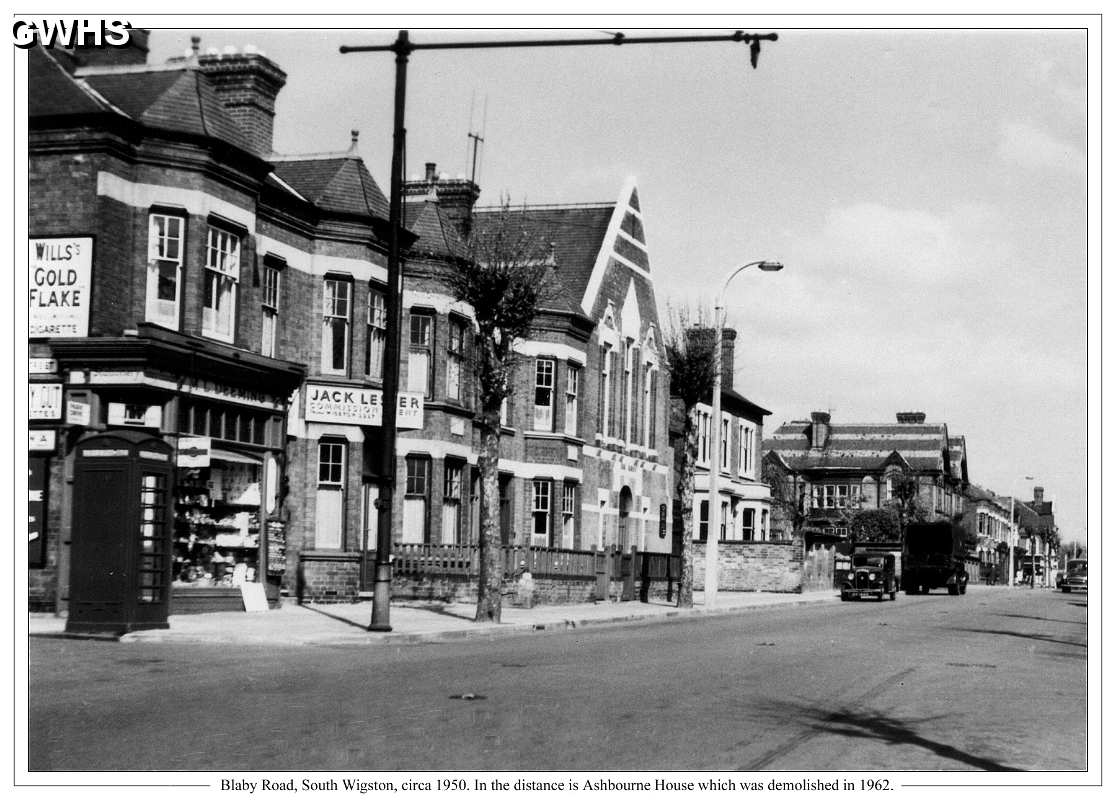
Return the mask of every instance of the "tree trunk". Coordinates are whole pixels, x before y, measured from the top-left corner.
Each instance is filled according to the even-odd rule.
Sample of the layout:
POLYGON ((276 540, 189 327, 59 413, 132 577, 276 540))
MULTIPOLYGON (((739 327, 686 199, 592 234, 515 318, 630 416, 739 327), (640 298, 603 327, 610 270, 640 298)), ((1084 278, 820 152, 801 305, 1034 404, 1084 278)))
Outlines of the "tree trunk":
POLYGON ((479 622, 499 622, 501 617, 503 569, 503 556, 500 539, 499 456, 500 430, 500 404, 493 408, 487 403, 482 413, 481 436, 481 453, 478 459, 481 481, 479 556, 480 564, 476 611, 474 621, 479 622))
POLYGON ((694 476, 698 442, 695 407, 687 407, 684 412, 683 431, 683 444, 680 462, 680 471, 678 488, 682 531, 680 576, 678 598, 678 608, 693 608, 693 523, 694 476))

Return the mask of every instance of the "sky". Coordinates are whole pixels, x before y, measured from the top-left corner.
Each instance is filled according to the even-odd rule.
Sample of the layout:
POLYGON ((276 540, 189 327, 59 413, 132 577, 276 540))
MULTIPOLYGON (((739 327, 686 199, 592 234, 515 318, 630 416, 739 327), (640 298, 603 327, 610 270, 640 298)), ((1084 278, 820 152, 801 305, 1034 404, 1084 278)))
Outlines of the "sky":
MULTIPOLYGON (((1034 21, 1003 17, 996 29, 811 29, 809 17, 791 17, 792 27, 748 27, 747 18, 704 32, 777 31, 780 40, 764 44, 754 71, 745 45, 732 43, 415 52, 407 76, 407 175, 419 175, 428 160, 453 177, 470 174, 469 131, 484 137, 477 174, 482 202, 561 203, 615 201, 626 176, 637 178, 659 308, 665 322, 671 308, 711 308, 723 280, 736 266, 762 258, 785 263, 782 272, 744 271, 725 294, 728 324, 737 329, 735 388, 771 412, 766 431, 820 409, 831 412, 833 423, 893 422, 897 411, 921 411, 967 441, 970 481, 997 493, 1030 500, 1035 484, 1044 487, 1065 541, 1087 541, 1088 370, 1088 291, 1087 171, 1087 33, 1083 30, 1021 30, 1034 21)), ((361 155, 386 192, 389 174, 394 70, 390 53, 339 54, 339 45, 390 44, 396 30, 220 29, 197 27, 151 32, 151 62, 183 54, 198 33, 202 48, 257 45, 289 75, 277 103, 275 150, 286 154, 346 150, 357 128, 361 155)), ((437 31, 410 26, 414 42, 486 38, 605 37, 608 30, 639 34, 620 19, 601 29, 437 31)))

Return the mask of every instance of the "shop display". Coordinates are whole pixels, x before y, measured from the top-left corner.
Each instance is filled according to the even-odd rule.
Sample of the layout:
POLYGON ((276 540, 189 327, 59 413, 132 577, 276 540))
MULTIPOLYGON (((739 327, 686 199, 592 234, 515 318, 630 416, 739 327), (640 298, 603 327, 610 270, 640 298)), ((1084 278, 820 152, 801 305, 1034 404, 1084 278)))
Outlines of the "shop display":
POLYGON ((176 493, 174 582, 176 586, 211 586, 232 587, 257 580, 260 541, 259 506, 260 499, 259 466, 251 464, 226 464, 215 461, 208 467, 179 470, 176 493))

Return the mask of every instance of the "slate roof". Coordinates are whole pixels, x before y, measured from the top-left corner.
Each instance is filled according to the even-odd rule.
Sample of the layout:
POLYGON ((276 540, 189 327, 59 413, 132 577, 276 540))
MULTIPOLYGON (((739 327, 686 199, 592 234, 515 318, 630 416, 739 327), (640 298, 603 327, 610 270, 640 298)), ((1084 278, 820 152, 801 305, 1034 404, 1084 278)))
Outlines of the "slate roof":
POLYGON ((934 472, 942 468, 942 449, 948 447, 947 426, 943 423, 899 424, 829 424, 829 436, 821 449, 810 448, 810 436, 813 423, 809 421, 793 421, 780 425, 763 444, 763 449, 776 454, 791 470, 882 470, 891 461, 908 465, 915 471, 934 472))
MULTIPOLYGON (((560 292, 555 304, 561 310, 581 312, 581 303, 599 253, 604 244, 605 235, 616 207, 615 203, 528 206, 512 211, 518 213, 528 231, 554 244, 555 274, 558 280, 560 292)), ((475 209, 473 221, 474 226, 489 224, 498 217, 501 209, 493 206, 475 209)))
POLYGON ((418 237, 408 249, 410 254, 429 255, 440 257, 463 257, 466 252, 466 245, 453 223, 444 216, 436 193, 425 196, 419 196, 406 198, 403 206, 404 226, 418 237))
POLYGON ((343 153, 287 156, 272 156, 270 160, 277 176, 313 204, 326 211, 364 215, 389 219, 389 202, 355 150, 351 149, 343 153))
POLYGON ((28 50, 28 113, 30 118, 101 112, 109 110, 107 105, 82 88, 62 66, 43 48, 35 46, 28 50))
POLYGON ((34 118, 98 112, 118 114, 150 128, 216 138, 248 152, 253 150, 242 131, 226 109, 209 80, 201 71, 183 64, 166 67, 140 65, 78 68, 72 75, 52 55, 39 46, 29 49, 29 117, 34 118))

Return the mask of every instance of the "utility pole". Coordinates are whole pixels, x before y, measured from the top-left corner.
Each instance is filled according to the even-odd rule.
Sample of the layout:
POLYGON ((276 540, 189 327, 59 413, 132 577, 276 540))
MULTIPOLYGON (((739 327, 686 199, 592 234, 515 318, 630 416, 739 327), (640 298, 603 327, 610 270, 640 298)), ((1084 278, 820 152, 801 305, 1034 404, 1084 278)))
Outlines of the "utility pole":
POLYGON ((723 41, 749 44, 751 66, 756 69, 762 41, 777 41, 778 33, 754 34, 738 30, 731 34, 711 35, 673 35, 628 37, 619 31, 606 39, 599 38, 411 43, 407 30, 400 30, 394 44, 373 46, 340 46, 341 54, 364 52, 394 52, 396 57, 394 109, 393 149, 390 182, 389 217, 390 230, 387 276, 388 289, 385 301, 387 320, 384 373, 380 489, 372 616, 369 631, 390 632, 391 533, 394 504, 395 462, 402 307, 402 269, 400 247, 400 231, 402 222, 403 162, 405 147, 406 72, 410 54, 417 50, 492 49, 708 42, 723 41))

